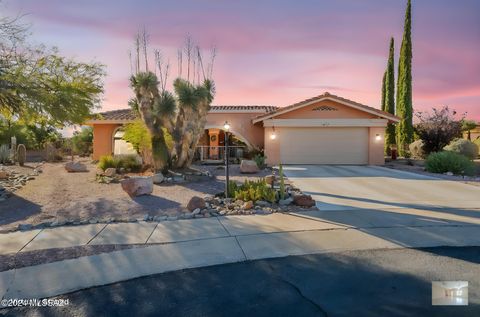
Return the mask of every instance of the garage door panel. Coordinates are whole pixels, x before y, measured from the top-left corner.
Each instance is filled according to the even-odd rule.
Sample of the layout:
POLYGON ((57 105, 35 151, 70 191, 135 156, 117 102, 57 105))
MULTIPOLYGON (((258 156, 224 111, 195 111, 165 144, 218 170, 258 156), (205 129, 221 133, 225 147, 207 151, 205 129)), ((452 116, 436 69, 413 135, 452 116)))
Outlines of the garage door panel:
POLYGON ((283 128, 279 129, 280 143, 280 155, 282 163, 287 164, 368 164, 368 128, 335 128, 325 127, 299 128, 295 128, 283 128))

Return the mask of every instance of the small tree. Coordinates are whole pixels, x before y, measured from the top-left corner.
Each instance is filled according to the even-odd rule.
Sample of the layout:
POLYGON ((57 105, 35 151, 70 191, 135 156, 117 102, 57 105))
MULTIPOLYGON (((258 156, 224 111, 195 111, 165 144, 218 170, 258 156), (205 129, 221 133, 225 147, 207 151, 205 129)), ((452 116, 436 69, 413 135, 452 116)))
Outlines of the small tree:
POLYGON ((423 149, 427 155, 432 152, 439 152, 455 138, 461 135, 462 120, 455 119, 456 112, 450 110, 448 106, 446 106, 438 110, 434 108, 432 113, 426 113, 418 112, 417 116, 420 122, 415 127, 416 132, 424 144, 423 149))
POLYGON ((72 151, 76 154, 83 155, 88 155, 92 152, 93 132, 93 128, 91 127, 84 127, 79 131, 75 131, 71 139, 71 147, 72 151))
MULTIPOLYGON (((133 148, 139 153, 143 160, 147 164, 154 165, 152 154, 152 138, 150 133, 146 125, 141 119, 138 119, 133 122, 125 125, 123 139, 128 142, 132 144, 133 148)), ((169 151, 171 151, 173 147, 173 141, 171 136, 166 129, 163 129, 166 145, 169 151)))
POLYGON ((462 131, 466 131, 467 133, 467 139, 470 140, 471 140, 471 130, 475 128, 476 128, 477 124, 475 121, 469 120, 463 120, 462 123, 462 131))

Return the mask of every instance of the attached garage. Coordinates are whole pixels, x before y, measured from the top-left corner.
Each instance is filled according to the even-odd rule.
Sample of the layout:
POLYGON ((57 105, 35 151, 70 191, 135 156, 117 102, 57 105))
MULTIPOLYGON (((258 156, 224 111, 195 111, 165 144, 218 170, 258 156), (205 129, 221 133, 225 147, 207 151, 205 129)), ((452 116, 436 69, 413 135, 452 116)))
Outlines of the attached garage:
POLYGON ((260 116, 253 120, 253 124, 262 124, 264 128, 264 151, 267 158, 267 163, 271 165, 281 164, 315 164, 384 165, 384 134, 387 124, 399 122, 399 118, 389 113, 336 96, 324 92, 324 94, 286 107, 280 108, 273 112, 260 116))
POLYGON ((364 127, 323 128, 307 127, 308 128, 299 127, 297 128, 279 128, 280 154, 280 159, 283 164, 358 164, 356 165, 368 164, 368 128, 364 127))

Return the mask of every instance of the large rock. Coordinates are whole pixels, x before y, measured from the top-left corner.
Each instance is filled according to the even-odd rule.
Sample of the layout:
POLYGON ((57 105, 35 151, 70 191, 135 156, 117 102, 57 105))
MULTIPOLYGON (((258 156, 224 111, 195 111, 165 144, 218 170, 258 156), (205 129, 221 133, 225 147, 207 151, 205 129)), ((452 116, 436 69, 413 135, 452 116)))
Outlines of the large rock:
POLYGON ((116 169, 114 168, 108 168, 104 171, 103 175, 109 177, 114 177, 116 174, 116 169))
POLYGON ((259 169, 255 161, 251 160, 241 160, 240 167, 240 172, 243 173, 255 173, 259 172, 259 169))
POLYGON ((268 175, 264 177, 264 179, 266 183, 266 184, 270 185, 274 185, 273 184, 275 181, 275 175, 268 175))
POLYGON ((303 207, 311 207, 315 205, 315 202, 310 195, 302 194, 298 194, 293 197, 293 201, 295 205, 303 207))
POLYGON ((153 191, 153 181, 151 177, 145 177, 135 176, 137 177, 132 177, 122 180, 121 183, 122 188, 130 197, 134 197, 142 195, 150 195, 153 191))
POLYGON ((164 182, 165 178, 162 173, 157 173, 152 176, 153 182, 155 184, 159 184, 164 182))
POLYGON ((87 172, 87 166, 79 162, 69 162, 65 164, 65 169, 69 172, 87 172))
POLYGON ((286 206, 292 203, 293 201, 293 199, 289 197, 289 198, 279 200, 279 205, 284 206, 286 206))
POLYGON ((6 171, 2 170, 0 170, 0 179, 8 179, 9 175, 10 174, 6 171))
POLYGON ((187 209, 191 212, 198 208, 201 209, 207 208, 206 207, 206 203, 204 199, 200 197, 196 196, 195 196, 191 198, 187 205, 187 209))
POLYGON ((248 201, 242 204, 242 209, 245 210, 249 210, 253 208, 254 206, 253 201, 248 201))

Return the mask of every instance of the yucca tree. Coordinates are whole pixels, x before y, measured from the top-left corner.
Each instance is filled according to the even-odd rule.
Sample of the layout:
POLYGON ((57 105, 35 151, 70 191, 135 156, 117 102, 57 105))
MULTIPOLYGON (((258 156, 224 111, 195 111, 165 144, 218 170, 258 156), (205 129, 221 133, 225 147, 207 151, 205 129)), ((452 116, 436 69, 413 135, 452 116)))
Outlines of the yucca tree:
POLYGON ((151 72, 141 72, 131 77, 131 84, 136 95, 135 105, 141 118, 145 123, 152 137, 152 152, 156 170, 166 170, 169 166, 178 169, 190 166, 194 157, 195 148, 203 132, 206 122, 206 118, 214 93, 214 86, 211 80, 206 79, 202 85, 195 85, 181 78, 176 79, 174 83, 175 98, 173 94, 165 90, 159 91, 159 83, 155 74, 151 72), (165 130, 172 135, 174 145, 171 151, 167 146, 165 139, 165 130))
POLYGON ((175 99, 171 93, 167 91, 159 92, 158 85, 158 81, 156 75, 151 72, 142 72, 131 77, 131 85, 135 93, 136 99, 136 105, 138 113, 148 129, 152 137, 152 151, 155 170, 163 170, 168 167, 170 159, 170 154, 165 139, 164 127, 168 130, 172 128, 175 116, 176 108, 176 104, 175 99))
POLYGON ((187 167, 191 164, 194 157, 195 148, 200 138, 203 133, 206 122, 206 118, 213 98, 214 90, 214 86, 212 80, 206 79, 202 85, 194 85, 183 79, 179 78, 174 81, 174 89, 177 96, 178 104, 178 112, 175 123, 175 126, 171 132, 175 144, 172 155, 173 160, 172 165, 177 168, 182 168, 187 167))

